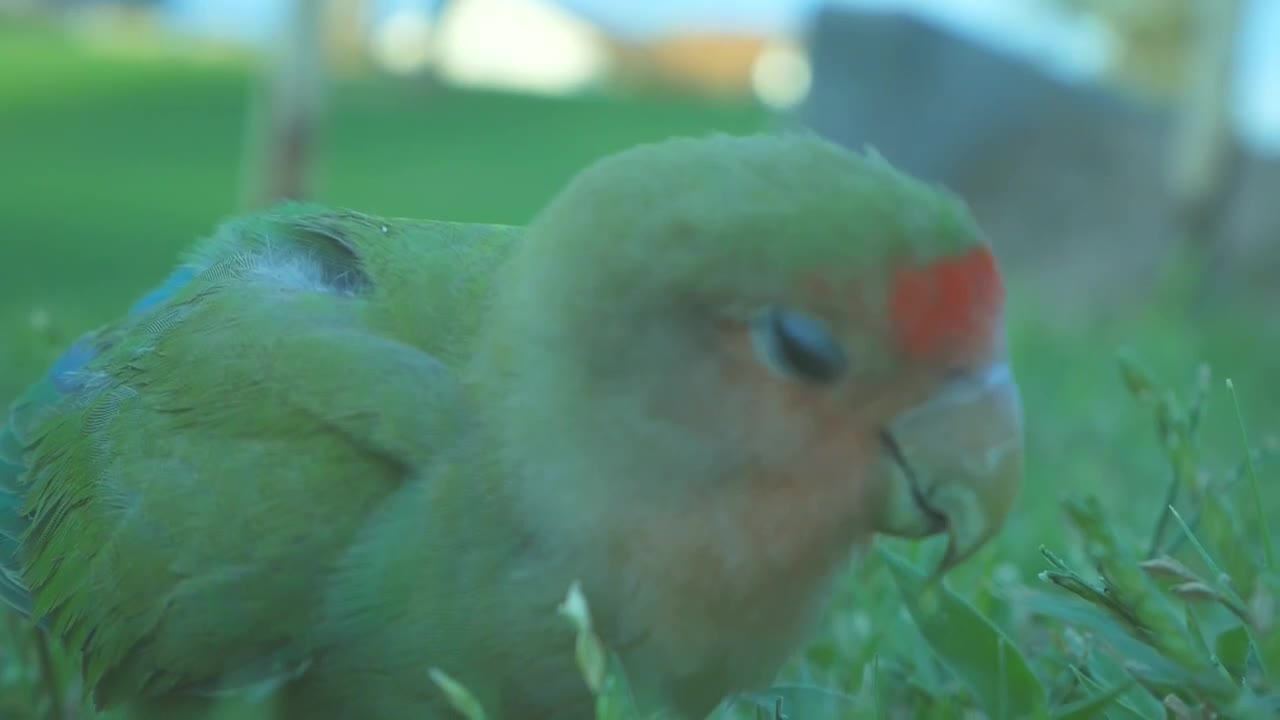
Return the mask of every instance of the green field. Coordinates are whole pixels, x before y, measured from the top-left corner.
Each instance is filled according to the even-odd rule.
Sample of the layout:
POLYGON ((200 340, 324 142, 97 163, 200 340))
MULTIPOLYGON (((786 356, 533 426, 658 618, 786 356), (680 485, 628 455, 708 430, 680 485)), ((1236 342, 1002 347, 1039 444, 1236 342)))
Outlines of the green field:
MULTIPOLYGON (((987 620, 968 615, 970 606, 945 596, 914 624, 882 556, 874 555, 850 575, 823 635, 788 672, 789 681, 830 691, 803 690, 788 698, 788 717, 962 717, 965 709, 982 708, 992 718, 1043 705, 1047 717, 1164 718, 1163 697, 1176 692, 1187 705, 1210 701, 1230 717, 1266 717, 1246 709, 1246 695, 1280 692, 1280 573, 1263 568, 1267 534, 1259 520, 1271 516, 1270 542, 1280 544, 1280 481, 1267 453, 1280 422, 1276 326, 1260 298, 1233 297, 1190 319, 1175 288, 1153 289, 1148 304, 1077 315, 1059 310, 1071 297, 1044 297, 1020 280, 1016 266, 1010 269, 1012 354, 1025 396, 1029 473, 1018 507, 1002 535, 947 583, 987 620), (1134 560, 1144 557, 1173 479, 1181 486, 1175 505, 1231 583, 1225 588, 1190 541, 1176 543, 1177 557, 1229 600, 1220 603, 1182 588, 1178 597, 1137 570, 1134 560), (1081 604, 1036 577, 1050 566, 1040 547, 1066 558, 1088 583, 1098 585, 1100 570, 1116 585, 1110 601, 1133 612, 1131 624, 1081 604), (1126 347, 1156 374, 1158 386, 1144 403, 1121 382, 1115 354, 1126 347), (1239 467, 1245 448, 1225 378, 1234 379, 1257 464, 1257 487, 1239 467), (1099 527, 1078 504, 1073 522, 1063 500, 1096 496, 1111 524, 1099 527), (1201 362, 1212 367, 1198 421, 1187 409, 1201 362), (1106 708, 1070 705, 1111 691, 1120 693, 1106 708), (1254 625, 1247 630, 1227 608, 1240 603, 1254 625), (1176 442, 1191 421, 1194 442, 1176 442)), ((165 274, 183 248, 237 208, 250 81, 242 65, 175 58, 143 60, 92 52, 41 33, 0 29, 0 326, 0 404, 8 404, 74 336, 114 316, 165 274)), ((778 121, 755 107, 672 97, 537 98, 453 90, 405 82, 353 79, 333 87, 322 133, 316 200, 379 214, 522 223, 578 168, 602 154, 669 135, 766 130, 778 121)), ((28 632, 12 617, 9 644, 0 646, 0 718, 42 717, 49 678, 28 632)), ((922 563, 938 546, 889 545, 922 563)), ((74 694, 74 673, 56 657, 60 686, 74 694)), ((1166 538, 1183 535, 1173 521, 1166 538)))

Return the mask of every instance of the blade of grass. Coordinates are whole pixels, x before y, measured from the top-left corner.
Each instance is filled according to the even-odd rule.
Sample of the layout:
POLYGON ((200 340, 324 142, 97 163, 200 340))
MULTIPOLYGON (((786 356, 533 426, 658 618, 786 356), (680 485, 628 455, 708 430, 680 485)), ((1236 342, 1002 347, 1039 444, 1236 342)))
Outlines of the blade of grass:
POLYGON ((1100 717, 1102 713, 1132 688, 1136 686, 1136 682, 1132 681, 1125 684, 1118 685, 1103 693, 1062 707, 1054 715, 1054 720, 1086 720, 1100 717))
POLYGON ((1187 539, 1192 545, 1201 559, 1213 572, 1213 577, 1208 579, 1214 589, 1240 608, 1245 606, 1244 602, 1230 585, 1222 581, 1223 577, 1228 577, 1224 571, 1194 534, 1192 529, 1177 510, 1171 506, 1167 510, 1181 527, 1187 539))
POLYGON ((995 625, 942 583, 929 583, 926 575, 899 556, 880 546, 877 551, 891 571, 910 614, 935 655, 964 682, 988 713, 995 717, 1022 718, 1048 717, 1047 697, 1043 686, 1020 652, 995 625))
POLYGON ((1247 471, 1250 479, 1255 507, 1257 511, 1265 563, 1265 569, 1270 570, 1275 567, 1272 539, 1269 529, 1258 479, 1239 402, 1233 381, 1228 378, 1225 383, 1231 396, 1240 433, 1244 445, 1247 471))

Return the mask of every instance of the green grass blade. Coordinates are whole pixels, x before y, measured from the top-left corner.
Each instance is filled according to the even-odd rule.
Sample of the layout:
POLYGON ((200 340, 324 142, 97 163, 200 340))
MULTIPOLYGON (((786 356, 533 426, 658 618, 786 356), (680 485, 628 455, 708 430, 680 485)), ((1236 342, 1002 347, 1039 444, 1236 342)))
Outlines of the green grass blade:
POLYGON ((1257 511, 1265 563, 1265 568, 1269 570, 1275 567, 1274 552, 1261 491, 1243 417, 1232 379, 1226 379, 1226 385, 1232 399, 1241 438, 1244 444, 1246 465, 1251 485, 1255 507, 1257 511))
POLYGON ((1089 630, 1099 639, 1111 646, 1115 652, 1141 666, 1144 678, 1168 686, 1175 686, 1187 683, 1192 679, 1187 671, 1129 632, 1122 623, 1098 606, 1089 604, 1074 597, 1062 597, 1038 591, 1027 591, 1019 595, 1018 602, 1025 609, 1035 614, 1072 626, 1089 630))
POLYGON ((777 685, 764 691, 742 695, 740 699, 762 711, 765 717, 772 717, 780 698, 783 714, 795 720, 807 718, 826 718, 861 717, 864 713, 859 712, 862 708, 856 698, 836 691, 814 686, 798 685, 777 685))
POLYGON ((1128 691, 1135 686, 1136 682, 1130 681, 1129 683, 1116 686, 1101 694, 1065 706, 1056 711, 1053 716, 1055 720, 1089 720, 1100 717, 1102 712, 1107 709, 1128 691))
POLYGON ((927 576, 902 558, 880 546, 877 551, 891 571, 913 620, 937 657, 964 682, 992 717, 1023 718, 1048 716, 1045 690, 1024 657, 996 626, 943 584, 927 582, 927 576))

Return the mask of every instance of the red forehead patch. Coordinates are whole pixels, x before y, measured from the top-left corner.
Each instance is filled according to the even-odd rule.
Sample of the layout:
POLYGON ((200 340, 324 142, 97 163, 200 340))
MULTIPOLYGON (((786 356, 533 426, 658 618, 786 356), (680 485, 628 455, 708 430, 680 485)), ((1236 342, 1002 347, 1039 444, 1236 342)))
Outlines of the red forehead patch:
POLYGON ((989 332, 1003 303, 1004 289, 994 258, 987 247, 980 246, 963 255, 943 259, 922 267, 900 267, 895 272, 889 298, 892 322, 901 349, 911 356, 928 356, 942 348, 949 340, 982 336, 989 332))

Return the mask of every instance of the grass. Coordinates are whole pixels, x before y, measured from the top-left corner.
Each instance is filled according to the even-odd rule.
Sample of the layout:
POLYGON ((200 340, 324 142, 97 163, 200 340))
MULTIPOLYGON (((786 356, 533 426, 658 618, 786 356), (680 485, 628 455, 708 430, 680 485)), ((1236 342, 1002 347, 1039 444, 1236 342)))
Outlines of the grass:
MULTIPOLYGON (((186 245, 236 210, 249 83, 242 67, 180 60, 129 60, 95 54, 51 39, 0 29, 0 66, 33 68, 27 72, 0 73, 0 177, 4 178, 0 201, 4 238, 0 246, 0 324, 20 334, 0 346, 0 402, 12 398, 74 334, 106 320, 164 275, 186 245)), ((596 97, 552 101, 497 93, 459 92, 404 83, 367 82, 339 84, 324 124, 316 181, 318 201, 379 214, 521 224, 575 171, 601 155, 674 134, 758 130, 771 119, 756 108, 680 99, 611 99, 596 97)))
MULTIPOLYGON (((1274 716, 1280 685, 1280 586, 1268 518, 1280 508, 1271 432, 1280 418, 1273 331, 1264 311, 1247 296, 1211 309, 1196 322, 1177 312, 1177 288, 1153 290, 1148 303, 1095 314, 1047 313, 1074 298, 1044 296, 1010 268, 1011 350, 1024 395, 1028 434, 1027 486, 1003 534, 938 587, 925 587, 918 569, 937 557, 938 543, 882 542, 849 572, 819 636, 786 670, 777 687, 740 700, 730 713, 740 717, 872 717, 1200 718, 1274 716)), ((160 278, 185 246, 235 209, 248 80, 241 65, 177 59, 126 59, 93 53, 37 32, 0 28, 0 66, 26 68, 0 77, 0 402, 7 403, 77 334, 115 315, 160 278)), ((592 98, 553 100, 439 89, 386 81, 340 83, 325 122, 317 199, 377 213, 521 223, 577 168, 606 152, 673 134, 755 130, 774 122, 756 108, 673 98, 592 98)), ((42 718, 55 697, 67 716, 87 717, 69 659, 42 646, 13 616, 0 625, 0 718, 42 718)), ((565 604, 581 635, 587 680, 602 690, 603 717, 629 718, 623 676, 593 639, 579 603, 565 604)), ((467 691, 435 676, 464 705, 467 691)))

